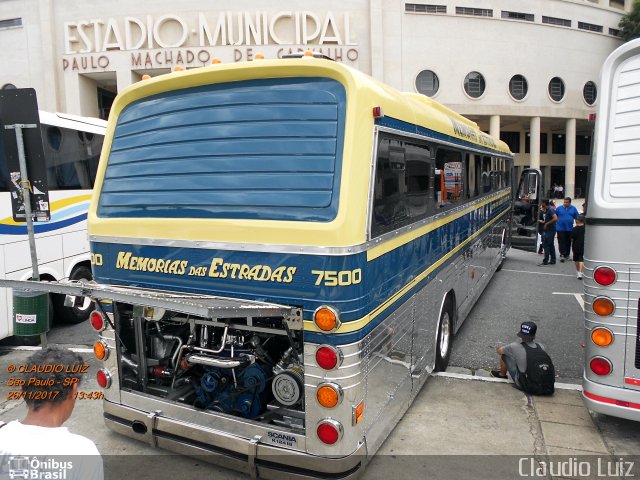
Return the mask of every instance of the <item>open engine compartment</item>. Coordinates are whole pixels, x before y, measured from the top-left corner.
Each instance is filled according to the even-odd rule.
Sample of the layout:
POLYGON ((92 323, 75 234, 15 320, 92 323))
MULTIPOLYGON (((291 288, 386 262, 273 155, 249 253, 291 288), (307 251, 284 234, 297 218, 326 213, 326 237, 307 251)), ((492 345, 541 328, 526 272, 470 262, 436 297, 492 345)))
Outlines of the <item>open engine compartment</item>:
POLYGON ((242 317, 209 319, 187 314, 115 302, 113 310, 118 344, 118 371, 121 390, 139 392, 188 405, 198 409, 217 412, 289 428, 298 433, 304 432, 304 396, 303 331, 289 328, 287 319, 282 317, 242 317))

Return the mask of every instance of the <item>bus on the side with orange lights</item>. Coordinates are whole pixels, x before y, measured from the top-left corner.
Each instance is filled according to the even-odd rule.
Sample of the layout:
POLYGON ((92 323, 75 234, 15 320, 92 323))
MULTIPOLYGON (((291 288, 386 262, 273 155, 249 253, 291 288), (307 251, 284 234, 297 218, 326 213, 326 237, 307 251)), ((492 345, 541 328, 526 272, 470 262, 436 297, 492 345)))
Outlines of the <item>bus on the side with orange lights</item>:
POLYGON ((640 39, 625 44, 613 52, 606 61, 602 69, 600 88, 602 92, 597 117, 595 145, 587 207, 587 223, 585 253, 585 366, 583 382, 583 399, 590 410, 610 415, 640 421, 640 256, 638 252, 638 243, 640 239, 640 63, 640 39))
POLYGON ((447 367, 453 337, 504 258, 509 247, 512 155, 505 144, 480 131, 476 124, 424 96, 397 91, 339 63, 312 57, 208 66, 144 80, 122 92, 113 105, 88 220, 94 276, 98 284, 82 287, 99 302, 89 321, 101 336, 93 351, 104 362, 97 379, 104 390, 104 419, 111 429, 156 446, 202 457, 262 478, 300 477, 343 478, 357 477, 407 409, 430 374, 447 367), (111 299, 112 313, 103 312, 101 299, 111 299))

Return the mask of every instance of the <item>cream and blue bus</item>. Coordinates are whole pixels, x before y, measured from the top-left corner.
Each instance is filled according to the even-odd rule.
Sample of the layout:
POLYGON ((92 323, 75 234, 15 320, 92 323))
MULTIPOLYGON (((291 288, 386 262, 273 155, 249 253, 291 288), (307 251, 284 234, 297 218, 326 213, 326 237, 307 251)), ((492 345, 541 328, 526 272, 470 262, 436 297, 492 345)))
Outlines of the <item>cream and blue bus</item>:
MULTIPOLYGON (((104 363, 96 378, 104 390, 104 419, 112 430, 162 448, 205 458, 262 478, 280 478, 283 474, 328 478, 357 477, 412 402, 430 373, 446 369, 455 333, 503 261, 509 247, 512 155, 505 144, 480 131, 477 125, 425 96, 399 92, 349 67, 328 60, 306 56, 298 59, 267 60, 205 67, 144 80, 120 93, 112 108, 88 219, 95 286, 83 284, 81 293, 111 301, 108 313, 100 300, 89 321, 101 335, 93 350, 104 363)), ((58 286, 59 293, 73 288, 58 286)))
MULTIPOLYGON (((34 223, 40 275, 43 280, 61 280, 65 278, 91 280, 91 269, 86 220, 93 184, 96 174, 107 121, 98 119, 65 114, 40 111, 39 117, 50 203, 51 221, 34 223)), ((32 277, 32 269, 26 223, 13 221, 11 195, 14 189, 5 157, 4 146, 0 144, 0 274, 3 279, 25 280, 32 277)), ((50 315, 63 322, 78 323, 87 320, 92 309, 90 301, 69 308, 64 306, 64 296, 56 295, 51 297, 50 315)), ((0 290, 0 339, 13 335, 11 291, 4 288, 0 290)))
POLYGON ((640 237, 640 85, 640 39, 622 45, 610 55, 603 66, 600 85, 601 95, 597 118, 595 144, 586 214, 587 218, 585 249, 585 365, 583 383, 584 400, 589 409, 597 412, 633 420, 640 421, 640 256, 637 251, 640 237))

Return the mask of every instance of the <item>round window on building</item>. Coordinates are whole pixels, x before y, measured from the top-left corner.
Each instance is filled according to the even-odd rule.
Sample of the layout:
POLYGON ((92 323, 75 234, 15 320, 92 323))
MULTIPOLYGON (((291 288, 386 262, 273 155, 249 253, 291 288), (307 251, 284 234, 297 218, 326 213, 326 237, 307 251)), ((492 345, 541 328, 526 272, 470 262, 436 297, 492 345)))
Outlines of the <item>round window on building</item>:
POLYGON ((51 148, 51 149, 55 151, 59 151, 61 146, 62 140, 62 133, 61 129, 55 126, 51 126, 46 129, 46 135, 48 144, 51 148))
POLYGON ((597 89, 595 83, 589 80, 583 87, 583 97, 586 103, 591 106, 596 102, 597 96, 597 89))
POLYGON ((550 80, 548 88, 548 92, 551 99, 556 102, 559 102, 563 100, 565 93, 565 85, 563 81, 560 77, 555 77, 550 80))
POLYGON ((467 95, 472 98, 480 98, 484 94, 485 88, 485 80, 483 76, 479 72, 473 71, 466 75, 464 82, 464 89, 467 95))
POLYGON ((424 95, 431 97, 437 93, 439 89, 439 80, 437 75, 432 71, 428 70, 424 70, 417 75, 416 82, 416 88, 418 92, 424 95))
POLYGON ((518 101, 522 100, 527 96, 528 90, 528 83, 525 77, 519 74, 512 77, 509 83, 509 92, 513 99, 518 101))

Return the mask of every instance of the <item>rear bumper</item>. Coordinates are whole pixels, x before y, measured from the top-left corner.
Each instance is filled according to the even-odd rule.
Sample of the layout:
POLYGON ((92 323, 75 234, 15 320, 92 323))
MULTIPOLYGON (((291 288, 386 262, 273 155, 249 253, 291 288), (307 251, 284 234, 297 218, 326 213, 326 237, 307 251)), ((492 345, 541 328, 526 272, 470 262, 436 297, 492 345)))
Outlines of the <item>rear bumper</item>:
POLYGON ((205 461, 243 472, 254 478, 277 479, 304 479, 312 478, 335 479, 353 479, 362 475, 366 462, 366 444, 362 443, 354 453, 346 457, 336 458, 320 457, 261 443, 259 436, 250 439, 184 422, 159 415, 153 412, 143 411, 104 400, 104 417, 106 425, 115 432, 148 443, 153 446, 189 456, 195 456, 205 461))
POLYGON ((588 409, 600 413, 635 421, 640 421, 640 391, 609 386, 593 382, 583 376, 583 400, 588 409), (627 402, 629 406, 624 406, 623 402, 627 402))

